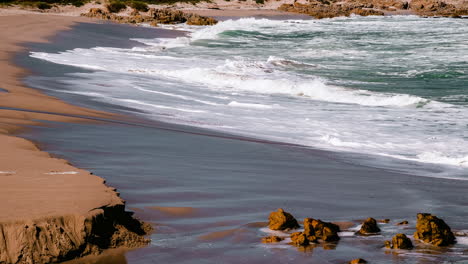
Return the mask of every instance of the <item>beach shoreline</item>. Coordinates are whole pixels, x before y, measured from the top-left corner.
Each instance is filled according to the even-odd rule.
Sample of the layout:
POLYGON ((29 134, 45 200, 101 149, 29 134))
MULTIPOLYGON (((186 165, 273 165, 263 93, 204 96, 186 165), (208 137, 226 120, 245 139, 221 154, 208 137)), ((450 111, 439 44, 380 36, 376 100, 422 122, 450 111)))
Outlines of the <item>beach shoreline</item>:
POLYGON ((16 54, 24 51, 24 42, 45 42, 57 32, 69 30, 77 23, 91 20, 82 18, 25 14, 26 15, 0 15, 0 32, 2 40, 0 57, 2 74, 0 78, 2 89, 0 96, 0 141, 2 148, 0 155, 0 198, 3 202, 0 217, 0 263, 41 263, 61 261, 89 254, 96 254, 108 247, 126 246, 130 247, 141 246, 148 242, 143 236, 149 229, 125 211, 125 203, 119 196, 115 189, 106 185, 105 180, 87 171, 74 167, 66 160, 55 158, 39 149, 34 143, 16 136, 30 126, 44 126, 43 121, 76 122, 88 123, 96 122, 100 119, 120 119, 119 115, 73 106, 23 85, 21 78, 27 75, 28 71, 15 65, 13 61, 16 54), (114 241, 120 235, 128 236, 124 243, 114 241))
MULTIPOLYGON (((312 216, 330 220, 355 221, 368 216, 392 218, 394 222, 412 217, 420 210, 432 210, 459 229, 465 229, 464 220, 466 215, 461 212, 465 202, 457 194, 467 186, 466 181, 427 178, 395 173, 384 170, 345 163, 334 154, 281 144, 274 145, 262 140, 246 140, 232 135, 208 133, 189 127, 167 124, 161 126, 134 128, 125 124, 126 117, 121 117, 127 110, 116 113, 106 106, 101 108, 68 106, 66 99, 59 100, 22 85, 27 72, 16 67, 1 88, 9 92, 1 92, 3 129, 6 134, 0 137, 2 144, 9 145, 8 155, 2 155, 1 163, 7 173, 0 178, 30 176, 26 180, 40 179, 46 182, 63 176, 69 187, 66 193, 58 193, 57 197, 64 197, 81 184, 73 181, 77 174, 98 181, 91 184, 99 190, 86 195, 91 197, 103 191, 108 195, 103 204, 115 203, 120 211, 122 201, 114 189, 104 185, 103 179, 69 165, 65 160, 53 158, 47 153, 42 152, 29 141, 10 135, 24 131, 23 126, 37 127, 26 137, 36 141, 56 147, 51 153, 67 159, 104 177, 121 189, 124 197, 144 220, 161 225, 160 238, 171 240, 175 230, 185 236, 187 232, 203 245, 220 245, 220 249, 195 255, 216 261, 223 257, 215 254, 231 246, 229 239, 239 241, 250 247, 259 247, 258 226, 254 221, 266 220, 268 212, 281 205, 301 218, 312 216), (140 147, 150 153, 154 159, 143 163, 135 159, 130 166, 124 166, 127 157, 141 157, 137 146, 118 146, 137 130, 142 130, 134 140, 141 138, 140 147), (292 201, 276 199, 276 192, 260 188, 257 195, 255 187, 263 186, 262 180, 289 189, 292 201), (244 201, 233 191, 209 193, 213 190, 223 190, 224 186, 235 186, 247 194, 248 198, 244 201), (143 179, 145 164, 149 166, 153 162, 164 166, 152 168, 147 174, 156 174, 162 178, 143 179), (32 165, 20 172, 24 159, 36 159, 41 166, 32 165), (101 123, 90 120, 103 118, 123 120, 121 124, 101 123), (88 146, 115 138, 119 144, 114 148, 112 141, 95 148, 88 146), (113 157, 113 165, 100 166, 102 157, 113 157), (249 198, 253 202, 261 201, 260 209, 248 207, 249 198), (14 97, 16 92, 25 93, 24 97, 9 101, 7 95, 14 97), (297 180, 306 181, 310 189, 297 186, 297 180), (202 207, 215 199, 220 199, 222 207, 218 204, 202 207), (214 185, 199 185, 198 178, 214 185), (188 182, 194 185, 186 189, 178 189, 188 182), (192 217, 193 221, 187 228, 185 219, 192 217), (34 102, 38 97, 51 104, 34 102), (27 111, 6 110, 6 108, 23 108, 27 111), (144 189, 155 184, 160 190, 144 189), (285 175, 291 176, 294 181, 284 181, 285 175), (91 117, 87 121, 72 115, 91 117), (29 98, 24 105, 19 104, 25 98, 29 98), (269 202, 264 201, 262 196, 271 198, 269 202), (145 135, 152 144, 144 142, 145 135), (84 158, 78 153, 89 153, 84 158), (35 120, 45 120, 50 122, 41 123, 35 120), (51 115, 37 111, 57 113, 51 115), (310 199, 301 199, 310 194, 310 199), (181 178, 173 181, 172 176, 181 178), (384 185, 386 190, 378 191, 384 185), (109 152, 102 156, 96 154, 109 152), (138 176, 133 179, 127 175, 138 176), (201 150, 202 155, 194 150, 201 150)), ((174 263, 185 261, 192 254, 189 242, 189 249, 166 247, 160 243, 130 254, 131 263, 145 263, 145 257, 136 257, 142 252, 153 258, 174 263)), ((325 258, 343 261, 352 256, 379 259, 378 251, 372 243, 360 241, 368 247, 354 251, 348 249, 351 243, 345 238, 337 254, 316 250, 317 260, 325 258)), ((87 18, 66 18, 43 15, 34 23, 53 31, 44 20, 65 30, 73 25, 73 30, 66 36, 73 41, 73 36, 81 25, 81 33, 76 33, 79 39, 87 29, 94 27, 87 18)), ((12 218, 0 218, 16 225, 15 232, 32 220, 30 207, 24 207, 23 216, 27 221, 17 221, 12 218)), ((7 200, 22 194, 11 192, 9 182, 0 186, 0 198, 7 200)), ((279 259, 286 260, 290 257, 306 260, 306 254, 297 256, 295 252, 287 251, 284 255, 273 253, 279 259)), ((10 67, 12 58, 25 49, 16 48, 7 53, 10 67)), ((248 255, 254 263, 264 263, 257 251, 248 255)), ((85 215, 88 203, 81 212, 76 208, 67 208, 70 214, 85 215)), ((59 220, 68 223, 80 222, 79 216, 59 220)), ((14 216, 13 207, 8 207, 3 216, 14 216)), ((112 24, 106 29, 115 28, 117 33, 123 27, 132 27, 112 24)), ((226 258, 226 263, 238 263, 235 255, 226 258)), ((27 191, 34 194, 38 181, 27 191)), ((119 262, 126 263, 125 257, 118 255, 119 262)), ((22 39, 22 42, 34 42, 38 39, 22 39)), ((64 188, 61 182, 53 191, 64 188)), ((74 201, 80 197, 70 196, 74 201)), ((22 21, 29 22, 22 15, 22 21)), ((37 211, 38 219, 42 213, 37 211)), ((96 208, 103 205, 93 204, 96 208)))

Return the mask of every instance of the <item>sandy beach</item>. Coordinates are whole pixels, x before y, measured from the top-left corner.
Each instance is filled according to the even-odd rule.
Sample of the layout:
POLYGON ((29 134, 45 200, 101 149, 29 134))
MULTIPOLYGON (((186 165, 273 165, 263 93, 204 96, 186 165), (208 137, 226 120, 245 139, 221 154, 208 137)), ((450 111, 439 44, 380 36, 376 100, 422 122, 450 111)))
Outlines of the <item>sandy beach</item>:
POLYGON ((24 50, 23 42, 46 42, 47 38, 59 31, 67 30, 76 23, 85 21, 74 17, 52 16, 26 14, 24 15, 0 15, 0 34, 2 40, 0 46, 0 69, 2 73, 0 80, 2 91, 0 95, 0 142, 2 149, 0 156, 0 197, 2 201, 0 219, 0 232, 3 236, 0 240, 0 262, 13 263, 23 263, 53 261, 70 258, 70 252, 76 251, 80 252, 79 248, 88 243, 86 236, 96 219, 106 211, 124 212, 124 202, 114 189, 105 185, 104 179, 72 166, 65 160, 51 157, 48 153, 41 151, 31 142, 14 135, 28 126, 42 126, 41 120, 67 122, 94 122, 92 118, 113 118, 117 115, 76 107, 26 87, 21 83, 20 78, 26 75, 27 71, 14 65, 11 61, 17 53, 24 50), (86 227, 87 220, 90 226, 86 227))

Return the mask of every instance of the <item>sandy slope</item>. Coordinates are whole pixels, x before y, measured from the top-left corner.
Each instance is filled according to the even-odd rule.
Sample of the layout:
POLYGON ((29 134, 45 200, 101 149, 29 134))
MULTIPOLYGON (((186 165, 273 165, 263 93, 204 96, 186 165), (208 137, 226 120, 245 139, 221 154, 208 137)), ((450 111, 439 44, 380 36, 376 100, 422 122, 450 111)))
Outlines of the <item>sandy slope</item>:
POLYGON ((110 216, 114 214, 123 214, 124 203, 113 189, 105 185, 103 179, 69 165, 65 160, 50 157, 48 153, 40 151, 32 142, 13 136, 12 133, 21 129, 22 125, 39 125, 38 120, 48 120, 68 122, 89 121, 85 119, 64 116, 61 114, 108 118, 112 115, 70 105, 22 85, 18 78, 26 74, 24 70, 11 64, 11 60, 15 53, 23 50, 19 43, 28 42, 41 42, 58 30, 66 30, 74 23, 85 20, 82 18, 46 15, 33 15, 29 14, 9 15, 4 13, 0 18, 0 87, 5 91, 0 91, 0 257, 0 263, 40 263, 70 258, 66 253, 75 250, 77 256, 99 252, 99 248, 92 248, 86 244, 97 223, 103 224, 99 217, 106 213, 110 216), (25 109, 26 111, 5 110, 5 107, 25 109), (35 113, 34 111, 48 111, 56 114, 35 113))

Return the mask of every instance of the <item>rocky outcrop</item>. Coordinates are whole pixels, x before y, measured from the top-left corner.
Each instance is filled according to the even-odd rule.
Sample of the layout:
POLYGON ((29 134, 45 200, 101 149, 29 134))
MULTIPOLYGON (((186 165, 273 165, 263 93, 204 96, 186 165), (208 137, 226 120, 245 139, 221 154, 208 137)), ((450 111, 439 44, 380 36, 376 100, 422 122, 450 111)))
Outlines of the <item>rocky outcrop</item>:
POLYGON ((310 218, 304 218, 304 233, 308 238, 311 242, 317 239, 320 239, 326 242, 338 241, 340 239, 338 233, 340 230, 339 226, 332 223, 327 222, 323 222, 323 221, 310 218))
POLYGON ((283 11, 307 14, 316 18, 329 18, 341 16, 349 16, 353 14, 357 15, 366 16, 372 15, 379 16, 398 11, 403 11, 418 14, 424 16, 435 16, 458 17, 468 14, 468 2, 464 1, 457 1, 458 5, 438 0, 351 0, 339 1, 337 0, 310 0, 307 4, 303 4, 296 2, 293 4, 283 4, 278 9, 283 11))
POLYGON ((385 247, 393 249, 412 249, 413 247, 412 241, 404 234, 400 234, 402 233, 395 235, 392 239, 392 241, 386 241, 385 243, 385 247))
POLYGON ((143 236, 151 230, 150 226, 133 218, 131 213, 125 212, 123 204, 109 207, 105 207, 92 210, 87 216, 71 215, 19 222, 0 223, 0 263, 31 264, 58 262, 88 255, 100 254, 104 249, 123 247, 133 248, 145 245, 150 241, 143 236))
POLYGON ((405 221, 400 222, 395 225, 408 225, 409 223, 409 222, 405 220, 405 221))
POLYGON ((370 235, 378 233, 381 231, 377 224, 377 221, 373 218, 368 218, 368 219, 364 221, 360 229, 357 233, 357 234, 362 235, 370 235))
POLYGON ((310 244, 310 242, 307 236, 302 232, 296 232, 292 234, 291 233, 290 239, 291 237, 291 244, 295 245, 296 246, 306 246, 310 244))
POLYGON ((262 243, 277 243, 283 240, 284 240, 284 239, 278 236, 277 236, 271 235, 273 236, 270 236, 262 238, 262 243))
POLYGON ((371 8, 371 6, 367 4, 360 4, 353 2, 343 2, 335 3, 324 1, 313 0, 306 4, 297 3, 291 4, 284 4, 279 7, 278 10, 289 12, 301 13, 309 15, 319 19, 324 18, 329 18, 341 16, 349 16, 352 14, 364 16, 375 15, 380 16, 384 15, 384 12, 371 8))
POLYGON ((425 213, 418 213, 417 216, 416 232, 414 234, 414 238, 432 244, 436 246, 446 246, 455 243, 455 237, 449 226, 441 219, 433 215, 425 213))
POLYGON ((130 15, 126 16, 114 14, 104 10, 97 8, 91 8, 88 13, 80 14, 83 16, 101 19, 105 20, 109 20, 120 23, 133 24, 144 23, 148 23, 153 26, 156 26, 158 24, 169 24, 186 23, 190 25, 198 25, 202 26, 207 25, 213 25, 218 22, 214 18, 202 16, 195 14, 182 12, 182 11, 167 9, 160 9, 150 8, 149 11, 144 14, 134 10, 130 15))
POLYGON ((435 16, 454 17, 458 17, 464 15, 468 15, 468 2, 464 2, 464 4, 456 5, 448 3, 443 1, 433 0, 412 0, 409 5, 410 9, 416 13, 423 16, 435 16))
POLYGON ((275 212, 271 212, 269 216, 269 223, 268 225, 270 229, 275 230, 279 230, 294 229, 299 228, 299 225, 296 219, 289 213, 284 211, 284 210, 280 208, 275 212))

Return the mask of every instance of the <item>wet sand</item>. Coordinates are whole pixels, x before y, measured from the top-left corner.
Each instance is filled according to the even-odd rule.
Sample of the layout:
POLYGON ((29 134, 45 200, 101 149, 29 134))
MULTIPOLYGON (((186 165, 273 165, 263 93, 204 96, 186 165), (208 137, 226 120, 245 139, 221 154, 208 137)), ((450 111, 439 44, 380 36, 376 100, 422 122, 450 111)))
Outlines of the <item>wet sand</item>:
MULTIPOLYGON (((84 108, 71 105, 23 85, 20 78, 28 74, 26 70, 15 65, 12 61, 17 53, 25 51, 24 42, 47 42, 47 38, 59 31, 68 30, 77 22, 91 21, 80 18, 24 14, 25 15, 7 15, 0 15, 0 67, 0 81, 2 90, 0 94, 0 143, 2 147, 0 154, 0 198, 2 202, 0 208, 0 263, 40 263, 68 259, 81 252, 88 243, 88 236, 94 235, 92 228, 97 224, 106 224, 96 219, 106 214, 109 219, 114 219, 116 223, 126 217, 124 202, 113 188, 106 185, 104 179, 70 165, 68 161, 56 158, 40 150, 33 142, 14 136, 28 126, 44 126, 46 121, 93 123, 97 119, 120 119, 118 115, 84 108)), ((90 249, 89 252, 97 253, 97 249, 90 249)))
MULTIPOLYGON (((106 178, 112 186, 117 187, 130 208, 134 208, 139 217, 154 224, 156 229, 149 247, 106 258, 73 263, 110 263, 109 259, 124 263, 286 263, 311 261, 315 263, 344 263, 359 256, 375 263, 439 263, 445 261, 461 262, 467 259, 467 245, 459 244, 452 248, 437 250, 418 244, 419 249, 411 252, 390 252, 382 249, 383 242, 397 232, 413 234, 416 212, 428 212, 438 215, 456 230, 466 230, 468 213, 465 193, 468 186, 468 181, 422 177, 362 166, 353 163, 353 154, 328 152, 319 150, 244 138, 208 130, 147 120, 141 121, 142 112, 99 103, 85 96, 66 93, 71 88, 60 81, 74 77, 66 73, 82 71, 77 68, 59 66, 28 57, 24 54, 16 60, 32 69, 37 74, 24 79, 29 85, 67 101, 79 102, 82 106, 135 116, 134 121, 128 119, 126 124, 107 123, 95 124, 69 124, 53 122, 47 127, 34 129, 27 137, 42 142, 45 150, 70 160, 78 166, 92 171, 106 178), (269 213, 279 207, 283 207, 301 220, 306 217, 320 218, 327 221, 340 221, 356 227, 363 218, 391 219, 390 224, 381 224, 383 235, 375 237, 355 237, 351 229, 339 243, 301 250, 282 244, 274 246, 260 244, 260 238, 268 234, 263 227, 269 213), (394 226, 401 220, 409 220, 410 226, 394 226)), ((114 36, 106 35, 100 25, 77 25, 74 34, 58 34, 53 45, 32 45, 31 49, 52 51, 81 47, 91 41, 96 31, 101 32, 99 41, 106 43, 114 36)), ((121 32, 120 37, 113 38, 114 43, 128 43, 129 28, 114 25, 112 30, 121 32)))

